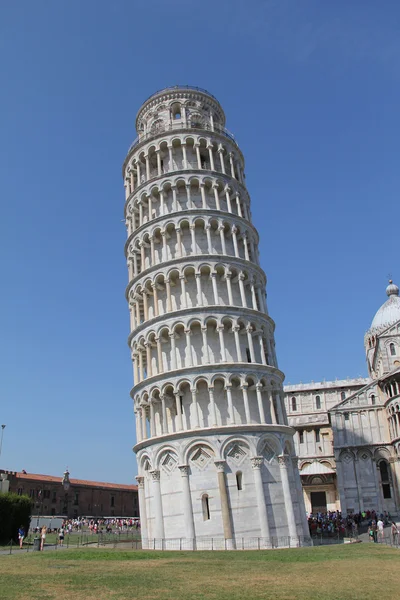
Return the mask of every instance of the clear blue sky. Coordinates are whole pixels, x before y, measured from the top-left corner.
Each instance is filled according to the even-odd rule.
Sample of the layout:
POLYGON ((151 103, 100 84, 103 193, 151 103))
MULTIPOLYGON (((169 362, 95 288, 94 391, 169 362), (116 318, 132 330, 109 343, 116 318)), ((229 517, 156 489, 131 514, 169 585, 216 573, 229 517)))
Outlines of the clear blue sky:
POLYGON ((275 320, 279 363, 289 383, 367 375, 362 340, 376 310, 384 302, 387 273, 400 282, 398 243, 399 206, 400 5, 398 1, 354 0, 323 2, 319 0, 222 0, 82 1, 21 0, 1 3, 0 16, 1 246, 0 421, 7 424, 0 467, 61 475, 67 464, 72 476, 130 483, 137 471, 131 447, 136 439, 131 401, 132 369, 126 341, 130 324, 124 295, 127 273, 123 250, 126 234, 123 222, 124 195, 120 168, 134 135, 136 109, 152 92, 176 83, 202 86, 218 97, 244 153, 254 220, 260 231, 262 264, 267 273, 270 313, 275 320))

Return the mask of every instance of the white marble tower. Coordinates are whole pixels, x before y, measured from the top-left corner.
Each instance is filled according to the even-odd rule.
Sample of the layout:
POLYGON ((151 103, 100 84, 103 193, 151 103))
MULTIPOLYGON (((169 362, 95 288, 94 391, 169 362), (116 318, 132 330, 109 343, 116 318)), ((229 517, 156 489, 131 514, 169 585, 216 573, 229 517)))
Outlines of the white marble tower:
POLYGON ((129 303, 134 386, 131 392, 136 420, 139 494, 143 547, 167 548, 250 547, 297 544, 308 532, 293 440, 294 430, 288 426, 283 399, 283 373, 278 369, 274 339, 274 322, 268 315, 265 290, 266 278, 258 259, 258 234, 251 221, 250 198, 245 183, 243 156, 232 134, 225 127, 225 115, 218 101, 209 92, 195 87, 177 86, 156 92, 141 106, 136 119, 137 138, 131 146, 122 168, 126 192, 125 214, 128 236, 125 248, 129 274, 126 296, 129 303))

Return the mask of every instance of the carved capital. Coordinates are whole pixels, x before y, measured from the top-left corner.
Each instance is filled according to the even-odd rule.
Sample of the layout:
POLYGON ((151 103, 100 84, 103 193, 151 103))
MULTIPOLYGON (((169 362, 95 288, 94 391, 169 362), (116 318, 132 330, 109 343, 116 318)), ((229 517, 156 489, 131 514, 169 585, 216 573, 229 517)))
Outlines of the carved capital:
POLYGON ((144 477, 142 476, 136 476, 136 480, 138 483, 139 490, 140 489, 144 489, 144 477))
POLYGON ((252 466, 253 469, 260 469, 263 463, 263 457, 261 456, 254 456, 256 457, 251 457, 250 459, 252 466))
POLYGON ((280 455, 282 456, 278 456, 278 458, 279 466, 282 468, 287 468, 289 467, 289 463, 290 457, 287 455, 280 455))
POLYGON ((226 462, 225 460, 216 460, 218 461, 214 461, 214 463, 216 467, 217 472, 225 472, 225 468, 226 462))
POLYGON ((160 471, 158 470, 154 470, 150 471, 150 473, 151 476, 153 481, 159 482, 160 480, 160 471))
POLYGON ((189 465, 180 465, 178 467, 181 473, 182 477, 188 477, 190 473, 190 469, 189 465))

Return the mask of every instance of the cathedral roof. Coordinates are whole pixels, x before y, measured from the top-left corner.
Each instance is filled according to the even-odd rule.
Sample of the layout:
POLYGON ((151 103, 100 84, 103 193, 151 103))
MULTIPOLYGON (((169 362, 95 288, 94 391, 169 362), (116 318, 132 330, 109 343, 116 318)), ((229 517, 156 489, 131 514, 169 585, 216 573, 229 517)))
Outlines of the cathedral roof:
POLYGON ((375 315, 370 329, 379 329, 385 326, 388 326, 400 320, 400 306, 399 287, 391 281, 386 289, 386 292, 388 299, 379 309, 375 315))

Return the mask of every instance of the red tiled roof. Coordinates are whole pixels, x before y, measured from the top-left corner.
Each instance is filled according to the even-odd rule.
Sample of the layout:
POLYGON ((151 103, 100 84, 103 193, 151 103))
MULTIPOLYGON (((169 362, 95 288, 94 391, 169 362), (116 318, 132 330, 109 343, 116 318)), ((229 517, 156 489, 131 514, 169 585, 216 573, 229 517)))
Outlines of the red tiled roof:
MULTIPOLYGON (((70 478, 71 485, 78 485, 83 486, 122 490, 131 491, 137 491, 138 488, 137 485, 120 484, 104 482, 100 482, 70 478)), ((58 483, 62 483, 62 477, 58 476, 58 477, 47 475, 37 474, 18 472, 15 473, 8 471, 8 473, 13 473, 18 479, 22 479, 41 482, 58 483)))

